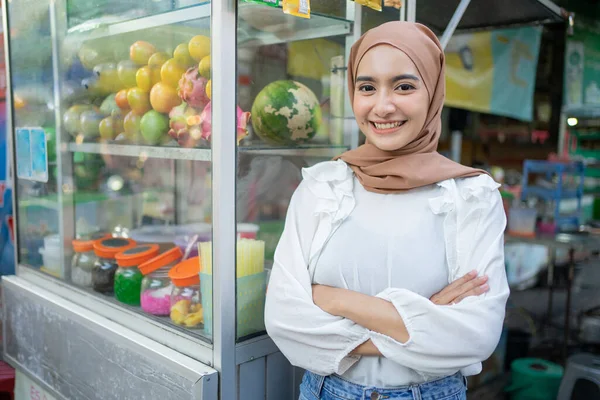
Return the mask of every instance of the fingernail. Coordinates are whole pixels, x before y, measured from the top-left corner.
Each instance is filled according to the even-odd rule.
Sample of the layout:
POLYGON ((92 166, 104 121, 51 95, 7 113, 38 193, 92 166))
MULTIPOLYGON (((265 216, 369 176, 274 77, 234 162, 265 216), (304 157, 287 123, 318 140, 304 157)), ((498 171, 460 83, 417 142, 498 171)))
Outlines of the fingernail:
POLYGON ((481 286, 481 288, 483 292, 487 292, 489 289, 489 285, 487 284, 485 284, 481 286))
POLYGON ((474 276, 478 275, 477 274, 477 271, 475 270, 473 270, 469 272, 468 275, 473 277, 474 276))
POLYGON ((483 277, 479 277, 479 280, 482 282, 486 282, 488 279, 488 277, 486 276, 481 276, 483 277))

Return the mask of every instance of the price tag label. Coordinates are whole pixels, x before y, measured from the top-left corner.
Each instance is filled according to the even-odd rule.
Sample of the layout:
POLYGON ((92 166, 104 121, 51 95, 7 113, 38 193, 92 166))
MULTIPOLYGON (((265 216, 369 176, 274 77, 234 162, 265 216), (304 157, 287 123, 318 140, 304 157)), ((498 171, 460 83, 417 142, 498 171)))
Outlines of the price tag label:
POLYGON ((15 380, 15 399, 32 400, 56 400, 56 398, 48 393, 43 389, 35 382, 27 376, 16 369, 15 380))

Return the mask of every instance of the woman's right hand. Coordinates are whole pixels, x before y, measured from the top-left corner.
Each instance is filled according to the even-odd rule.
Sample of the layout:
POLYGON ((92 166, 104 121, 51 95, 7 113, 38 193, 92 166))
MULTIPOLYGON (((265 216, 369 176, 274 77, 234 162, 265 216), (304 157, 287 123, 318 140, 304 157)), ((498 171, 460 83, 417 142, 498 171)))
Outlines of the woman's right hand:
POLYGON ((477 271, 472 271, 447 286, 439 292, 430 297, 430 301, 438 305, 446 305, 455 304, 470 296, 478 296, 488 291, 490 286, 487 283, 489 277, 485 276, 477 277, 477 271))

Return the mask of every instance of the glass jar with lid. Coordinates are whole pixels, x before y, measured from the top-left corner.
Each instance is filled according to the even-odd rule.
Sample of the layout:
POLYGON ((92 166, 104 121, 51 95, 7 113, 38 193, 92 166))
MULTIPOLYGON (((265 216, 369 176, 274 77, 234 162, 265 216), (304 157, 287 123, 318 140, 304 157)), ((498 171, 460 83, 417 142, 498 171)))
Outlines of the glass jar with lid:
POLYGON ((114 276, 118 266, 115 258, 116 254, 136 246, 135 240, 124 238, 106 238, 98 241, 94 243, 94 250, 96 257, 95 263, 92 272, 92 289, 100 293, 112 294, 114 290, 114 276))
POLYGON ((173 286, 171 280, 168 275, 169 271, 177 264, 179 263, 183 255, 182 251, 177 246, 148 261, 139 266, 140 271, 144 275, 141 288, 141 306, 142 310, 150 314, 161 316, 168 316, 170 312, 170 298, 173 286))
POLYGON ((156 244, 144 244, 122 251, 114 256, 119 266, 115 273, 114 282, 114 292, 116 300, 129 305, 136 306, 140 306, 140 295, 143 276, 140 271, 139 266, 158 255, 160 247, 156 244))
POLYGON ((200 278, 199 274, 200 266, 200 257, 193 257, 182 262, 173 267, 169 273, 169 276, 174 286, 171 295, 171 302, 170 317, 173 322, 178 325, 182 325, 189 328, 200 328, 203 323, 203 311, 200 290, 200 278))
POLYGON ((93 246, 95 242, 101 239, 110 237, 110 234, 98 232, 73 240, 72 245, 74 253, 71 265, 71 282, 81 287, 92 288, 92 272, 96 259, 93 246))

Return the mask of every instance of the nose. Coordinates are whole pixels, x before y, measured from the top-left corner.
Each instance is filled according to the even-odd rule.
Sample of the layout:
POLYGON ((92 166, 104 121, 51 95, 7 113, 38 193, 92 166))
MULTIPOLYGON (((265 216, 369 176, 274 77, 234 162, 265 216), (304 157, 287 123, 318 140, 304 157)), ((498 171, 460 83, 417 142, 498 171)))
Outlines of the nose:
POLYGON ((376 103, 373 109, 374 113, 379 117, 384 117, 395 112, 395 106, 392 100, 392 96, 386 91, 382 91, 378 93, 376 99, 376 103))

